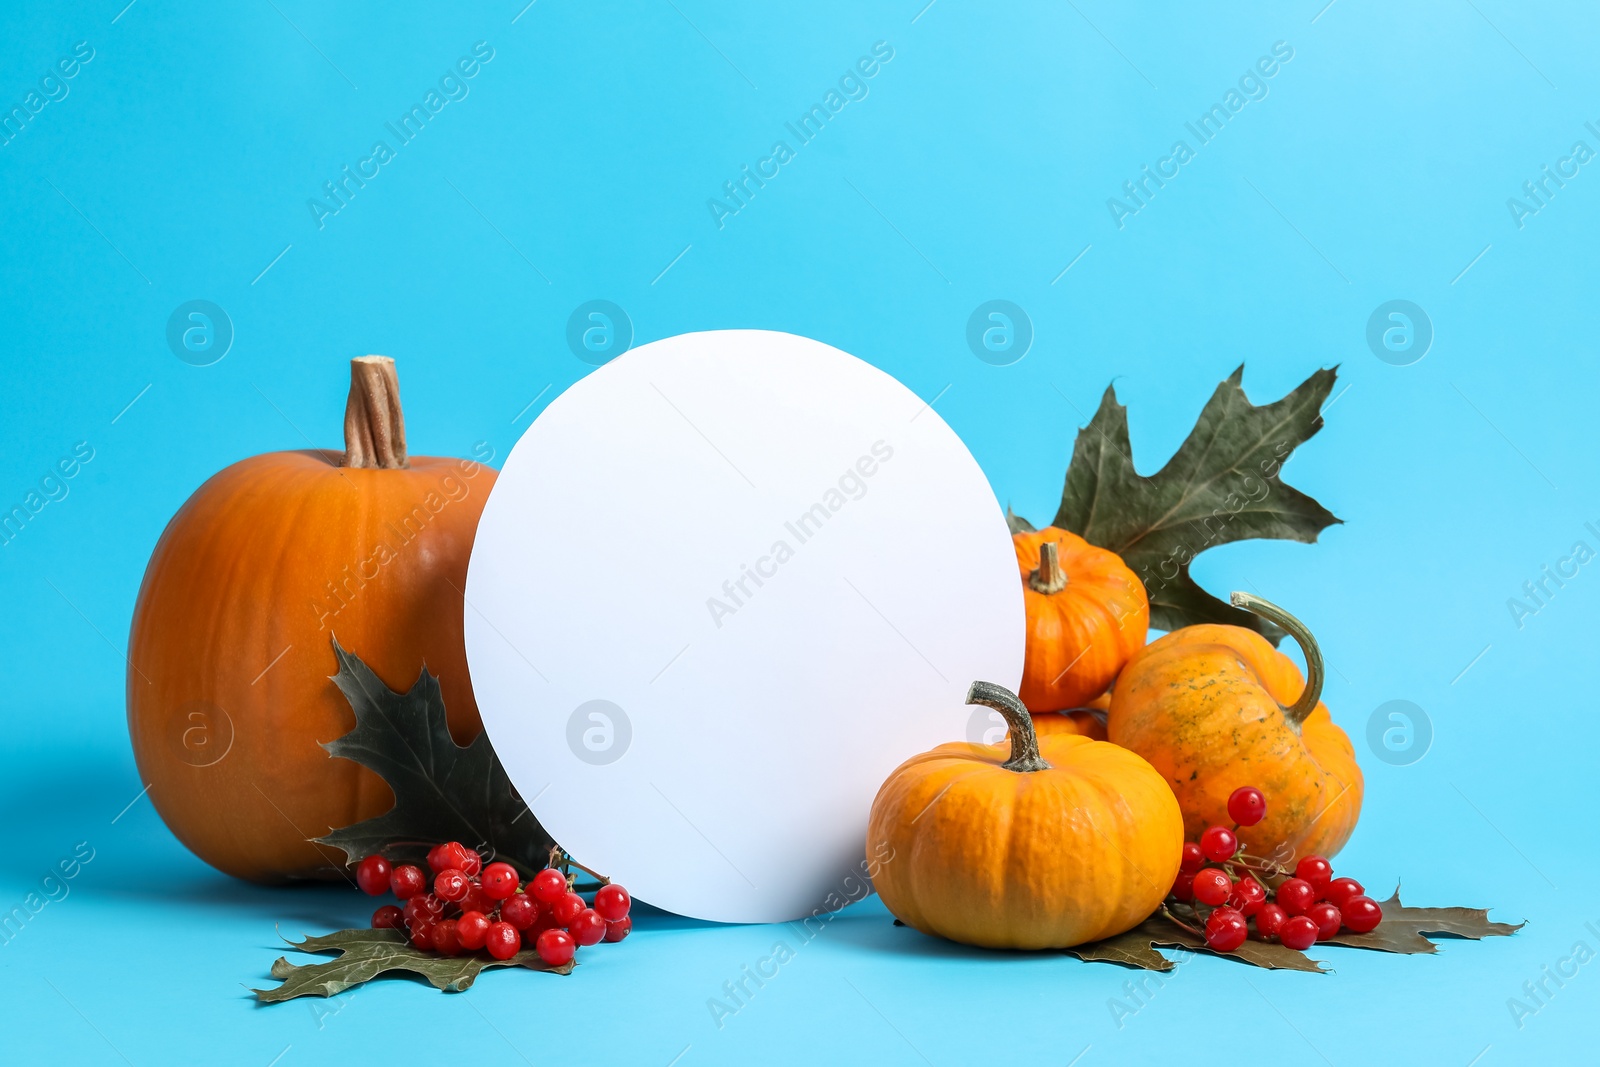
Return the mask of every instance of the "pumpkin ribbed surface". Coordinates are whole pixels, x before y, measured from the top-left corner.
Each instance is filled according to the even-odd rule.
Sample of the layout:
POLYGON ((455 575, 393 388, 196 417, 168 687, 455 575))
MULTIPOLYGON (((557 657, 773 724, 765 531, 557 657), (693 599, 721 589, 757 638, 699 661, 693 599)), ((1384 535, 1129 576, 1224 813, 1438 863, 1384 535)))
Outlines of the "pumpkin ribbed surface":
POLYGON ((1052 712, 1086 705, 1105 692, 1129 658, 1143 646, 1148 631, 1149 605, 1143 584, 1115 553, 1097 547, 1067 531, 1052 527, 1013 535, 1013 541, 1024 590, 1027 636, 1024 673, 1018 695, 1031 712, 1052 712), (1040 562, 1043 548, 1052 545, 1056 560, 1040 562), (1041 577, 1040 570, 1053 572, 1041 577))
POLYGON ((1173 882, 1181 857, 1182 821, 1171 791, 1143 759, 1116 746, 1071 733, 1039 737, 1038 753, 1052 766, 1023 774, 1003 767, 1012 746, 950 743, 910 759, 894 772, 879 792, 869 820, 868 849, 887 858, 873 880, 890 912, 923 932, 985 947, 1027 949, 1068 947, 1110 936, 1136 926, 1158 906, 1173 882))
POLYGON ((1225 808, 1229 794, 1242 785, 1256 786, 1268 797, 1264 821, 1243 833, 1252 854, 1293 866, 1294 858, 1310 854, 1332 857, 1344 845, 1357 823, 1363 796, 1363 778, 1350 741, 1320 700, 1298 725, 1286 712, 1307 686, 1297 665, 1255 631, 1230 625, 1205 624, 1182 628, 1153 642, 1127 665, 1117 682, 1108 719, 1108 739, 1141 754, 1170 784, 1183 811, 1186 833, 1193 840, 1210 824, 1232 825, 1225 808))
POLYGON ((232 465, 206 481, 170 522, 150 559, 134 613, 128 653, 128 722, 139 772, 161 817, 190 850, 226 873, 257 881, 341 876, 344 856, 306 840, 387 810, 393 797, 381 778, 352 762, 332 758, 319 746, 354 728, 353 712, 330 679, 337 667, 330 642, 334 634, 395 690, 408 690, 423 665, 439 676, 452 732, 463 744, 482 730, 468 678, 462 634, 462 593, 473 536, 495 472, 465 460, 411 457, 407 469, 341 467, 339 452, 301 451, 259 455, 232 465))

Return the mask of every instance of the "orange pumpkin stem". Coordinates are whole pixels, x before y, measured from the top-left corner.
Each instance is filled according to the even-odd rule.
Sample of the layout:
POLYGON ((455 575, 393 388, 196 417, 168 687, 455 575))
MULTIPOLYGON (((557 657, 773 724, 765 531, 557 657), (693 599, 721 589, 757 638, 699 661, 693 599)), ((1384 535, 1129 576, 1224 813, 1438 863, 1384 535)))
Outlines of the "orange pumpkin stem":
POLYGON ((1032 589, 1042 594, 1049 595, 1059 592, 1067 585, 1068 580, 1059 560, 1059 542, 1052 541, 1040 544, 1040 558, 1039 567, 1030 575, 1029 584, 1032 589))
POLYGON ((1317 642, 1307 626, 1297 618, 1277 605, 1248 593, 1236 591, 1231 594, 1231 604, 1278 625, 1293 637, 1303 652, 1307 666, 1307 681, 1299 698, 1291 705, 1282 708, 1286 718, 1296 728, 1317 708, 1325 678, 1324 661, 1317 642))
POLYGON ((1011 741, 1011 757, 1002 765, 1004 769, 1016 772, 1029 772, 1050 769, 1051 765, 1040 756, 1037 737, 1030 714, 1019 698, 1009 690, 995 683, 976 681, 970 685, 966 700, 968 705, 983 705, 998 711, 1007 722, 1011 741))
POLYGON ((358 468, 403 469, 409 467, 406 445, 404 421, 394 360, 388 357, 370 355, 351 359, 351 382, 344 422, 345 450, 343 466, 358 468))

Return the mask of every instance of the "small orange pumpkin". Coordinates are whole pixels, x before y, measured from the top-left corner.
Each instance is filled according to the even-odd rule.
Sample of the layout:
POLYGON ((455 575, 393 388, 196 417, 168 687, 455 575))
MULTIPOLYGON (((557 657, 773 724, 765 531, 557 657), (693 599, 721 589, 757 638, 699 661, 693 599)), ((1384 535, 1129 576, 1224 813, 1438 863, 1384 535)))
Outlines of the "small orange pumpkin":
POLYGON ((1106 741, 1108 737, 1105 719, 1109 702, 1109 694, 1085 707, 1058 712, 1048 712, 1031 715, 1036 734, 1041 737, 1059 734, 1077 734, 1099 741, 1106 741))
POLYGON ((476 526, 496 474, 469 460, 408 456, 393 361, 381 356, 352 360, 344 452, 315 450, 280 452, 246 458, 214 475, 176 512, 151 556, 133 615, 127 681, 128 725, 139 772, 155 807, 174 834, 200 858, 228 874, 259 882, 346 877, 343 854, 307 840, 383 812, 393 804, 392 792, 379 776, 352 761, 331 758, 321 746, 354 728, 354 714, 334 684, 333 633, 395 690, 407 690, 424 664, 439 677, 452 735, 465 744, 482 730, 468 677, 463 636, 463 588, 476 526))
POLYGON ((1179 869, 1183 838, 1182 818, 1171 791, 1148 763, 1126 749, 1071 733, 1037 737, 1028 712, 1016 695, 992 683, 973 682, 967 700, 997 709, 1008 722, 1010 742, 993 745, 948 743, 906 761, 885 781, 871 807, 867 853, 881 857, 873 882, 886 907, 905 923, 925 933, 984 947, 1022 949, 1065 948, 1122 933, 1147 918, 1164 899, 1179 869))
POLYGON ((1079 707, 1104 694, 1128 659, 1143 646, 1148 632, 1149 604, 1143 584, 1115 553, 1093 546, 1077 535, 1053 526, 1014 534, 1014 547, 1024 588, 1027 628, 1025 663, 1019 696, 1031 712, 1050 712, 1079 707))
POLYGON ((1108 740, 1106 724, 1112 694, 1108 691, 1083 706, 1056 713, 1044 713, 1032 716, 1036 733, 1042 736, 1054 733, 1077 733, 1099 741, 1108 740))
POLYGON ((1232 790, 1248 784, 1264 791, 1268 810, 1263 822, 1240 833, 1252 854, 1292 867, 1295 857, 1311 854, 1331 857, 1345 844, 1357 823, 1363 796, 1363 777, 1348 738, 1320 701, 1325 667, 1316 641, 1304 624, 1281 608, 1248 594, 1235 592, 1233 603, 1281 626, 1302 646, 1310 678, 1304 681, 1293 662, 1252 629, 1206 623, 1182 628, 1156 640, 1131 660, 1117 680, 1108 720, 1109 740, 1144 756, 1172 787, 1183 813, 1186 833, 1193 840, 1211 824, 1232 825, 1225 807, 1232 790))

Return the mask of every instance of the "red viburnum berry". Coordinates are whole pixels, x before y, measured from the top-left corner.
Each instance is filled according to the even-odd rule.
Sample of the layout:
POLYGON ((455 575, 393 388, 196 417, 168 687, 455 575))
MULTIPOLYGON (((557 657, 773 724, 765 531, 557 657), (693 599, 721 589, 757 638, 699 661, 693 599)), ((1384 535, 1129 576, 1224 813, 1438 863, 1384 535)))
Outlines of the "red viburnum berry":
POLYGON ((473 910, 479 911, 487 915, 495 909, 499 902, 486 894, 479 883, 470 879, 466 894, 457 903, 462 911, 473 910))
POLYGON ((520 950, 522 943, 521 933, 508 922, 500 921, 491 924, 486 932, 485 946, 492 957, 498 960, 510 959, 520 950))
POLYGON ((462 870, 469 864, 468 850, 458 842, 452 841, 434 846, 427 855, 427 863, 431 870, 436 873, 451 869, 462 870))
POLYGON ((1376 901, 1364 894, 1350 898, 1340 910, 1345 927, 1354 933, 1360 934, 1369 932, 1377 927, 1382 921, 1382 908, 1376 901))
POLYGON ((1181 902, 1187 903, 1194 900, 1194 882, 1196 877, 1195 873, 1180 871, 1176 876, 1169 894, 1181 902))
POLYGON ((579 894, 570 891, 551 905, 550 912, 557 925, 561 927, 569 927, 572 922, 587 906, 579 894))
POLYGON ((481 874, 481 884, 483 892, 492 900, 505 900, 518 890, 520 880, 516 871, 511 865, 503 862, 494 862, 485 867, 481 874))
POLYGON ((468 878, 462 871, 455 869, 448 869, 438 873, 434 880, 433 887, 435 895, 448 902, 458 902, 466 896, 470 885, 468 878))
POLYGON ((631 905, 631 897, 625 888, 615 883, 609 883, 597 890, 594 899, 593 908, 605 920, 609 922, 616 921, 628 915, 631 905))
POLYGON ((1263 904, 1254 917, 1258 933, 1264 938, 1269 938, 1277 936, 1283 924, 1288 917, 1282 907, 1275 903, 1268 902, 1263 904))
POLYGON ((361 890, 371 896, 377 896, 389 891, 392 868, 388 861, 381 855, 374 854, 364 858, 356 867, 356 882, 361 890))
POLYGON ((530 883, 529 892, 541 904, 553 904, 568 892, 567 880, 560 871, 554 868, 546 868, 536 874, 530 883))
POLYGON ((481 912, 473 910, 465 911, 456 922, 456 932, 461 948, 470 951, 476 951, 485 947, 487 934, 491 924, 489 918, 481 912))
POLYGON ((406 901, 426 890, 428 883, 427 877, 421 869, 415 865, 405 864, 393 868, 390 877, 390 889, 396 898, 402 901, 406 901))
POLYGON ((422 893, 407 900, 403 910, 407 922, 414 927, 417 922, 437 923, 443 918, 444 902, 431 893, 422 893))
POLYGON ((1310 883, 1319 895, 1325 892, 1332 877, 1332 866, 1325 858, 1315 855, 1309 855, 1299 859, 1294 871, 1294 876, 1310 883))
POLYGON ((1238 839, 1231 829, 1220 826, 1210 826, 1202 833, 1199 844, 1201 851, 1207 859, 1216 862, 1223 862, 1232 858, 1238 850, 1238 839))
POLYGON ((460 943, 457 928, 457 920, 451 919, 446 919, 434 926, 432 940, 434 951, 444 955, 456 955, 460 953, 462 947, 460 943))
POLYGON ((1238 948, 1248 937, 1248 926, 1244 916, 1236 909, 1228 907, 1217 907, 1208 918, 1205 929, 1205 938, 1209 946, 1217 951, 1228 952, 1238 948))
POLYGON ((1276 901, 1291 916, 1303 915, 1316 901, 1317 894, 1310 883, 1298 878, 1289 878, 1279 885, 1276 894, 1276 901))
POLYGON ((1264 818, 1266 811, 1266 800, 1259 789, 1249 786, 1243 786, 1233 791, 1227 802, 1227 812, 1236 824, 1242 827, 1254 826, 1264 818))
POLYGON ((1364 894, 1364 887, 1353 878, 1341 877, 1332 880, 1321 895, 1322 899, 1341 909, 1351 898, 1364 894))
POLYGON ((558 966, 569 962, 575 957, 577 944, 567 931, 558 929, 548 929, 539 934, 536 943, 536 952, 547 965, 558 966))
POLYGON ((1297 915, 1286 918, 1278 930, 1278 940, 1287 947, 1302 951, 1312 946, 1317 939, 1318 926, 1313 920, 1303 915, 1297 915))
POLYGON ((1231 893, 1232 884, 1226 873, 1216 868, 1206 868, 1195 874, 1193 882, 1193 892, 1195 899, 1202 903, 1213 907, 1223 904, 1231 893))
POLYGON ((1312 905, 1306 912, 1306 916, 1316 923, 1318 940, 1324 940, 1335 935, 1343 924, 1342 914, 1339 908, 1331 903, 1324 901, 1312 905))
POLYGON ((1257 913, 1266 900, 1266 890, 1253 876, 1246 874, 1235 884, 1227 903, 1238 910, 1247 918, 1257 913))
POLYGON ((606 921, 592 908, 586 908, 573 919, 568 928, 569 932, 579 946, 590 946, 598 943, 603 939, 606 929, 606 921))
POLYGON ((539 905, 533 898, 521 893, 517 893, 500 904, 500 913, 502 920, 507 922, 520 931, 525 931, 534 925, 540 911, 539 905))

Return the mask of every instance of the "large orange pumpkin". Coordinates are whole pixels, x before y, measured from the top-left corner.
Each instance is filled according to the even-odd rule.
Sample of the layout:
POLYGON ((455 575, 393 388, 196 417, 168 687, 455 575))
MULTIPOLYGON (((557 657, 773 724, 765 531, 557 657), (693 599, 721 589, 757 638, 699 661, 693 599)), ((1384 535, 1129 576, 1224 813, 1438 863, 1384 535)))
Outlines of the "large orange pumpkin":
POLYGON ((1025 949, 1066 948, 1124 932, 1148 917, 1164 899, 1179 869, 1183 837, 1182 818, 1171 791, 1147 762, 1125 749, 1073 733, 1036 737, 1027 710, 1014 694, 992 683, 975 682, 967 702, 993 707, 1007 719, 1010 741, 995 745, 949 743, 912 758, 895 770, 876 795, 869 819, 867 853, 879 857, 873 884, 888 910, 921 932, 983 947, 1025 949))
POLYGON ((1115 553, 1096 547, 1068 531, 1050 527, 1014 534, 1014 547, 1024 588, 1027 630, 1024 672, 1018 694, 1031 712, 1051 712, 1083 706, 1105 692, 1129 658, 1144 645, 1148 631, 1149 609, 1146 592, 1140 580, 1115 553))
POLYGON ((1183 811, 1186 834, 1195 839, 1210 824, 1232 825, 1225 806, 1232 791, 1247 784, 1263 790, 1268 802, 1264 821, 1240 833, 1250 853, 1292 868, 1296 857, 1313 854, 1331 857, 1344 845, 1357 823, 1363 796, 1363 778, 1349 740, 1320 701, 1324 664, 1314 637, 1300 621, 1278 607, 1249 594, 1234 593, 1232 602, 1280 625, 1303 647, 1310 679, 1304 680, 1293 662, 1253 630, 1227 625, 1194 625, 1166 634, 1133 659, 1117 679, 1108 719, 1108 739, 1144 756, 1170 784, 1183 811))
POLYGON ((240 461, 210 478, 172 518, 154 550, 139 593, 129 642, 128 723, 137 764, 155 807, 177 837, 202 859, 229 874, 259 882, 342 876, 345 856, 307 840, 388 810, 393 796, 381 778, 351 761, 331 758, 320 746, 354 728, 353 712, 329 678, 337 669, 331 637, 357 654, 394 690, 407 690, 424 664, 439 677, 453 735, 463 744, 482 730, 468 678, 462 632, 464 579, 476 526, 495 476, 491 469, 467 460, 407 456, 394 362, 382 356, 355 359, 345 421, 346 450, 276 452, 240 461))

